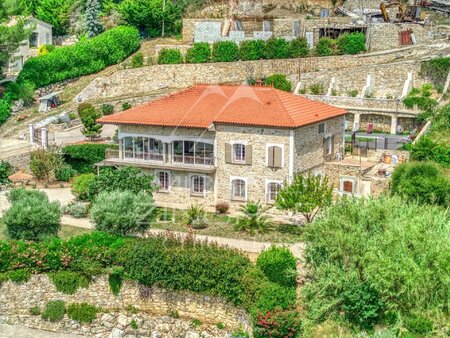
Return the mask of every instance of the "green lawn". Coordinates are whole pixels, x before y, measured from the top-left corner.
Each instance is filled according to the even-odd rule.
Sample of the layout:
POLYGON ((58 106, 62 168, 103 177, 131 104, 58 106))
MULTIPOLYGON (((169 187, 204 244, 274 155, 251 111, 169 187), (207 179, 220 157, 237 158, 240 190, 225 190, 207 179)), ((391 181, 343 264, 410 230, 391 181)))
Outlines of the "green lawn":
MULTIPOLYGON (((278 243, 294 243, 302 240, 303 227, 287 224, 271 224, 265 233, 256 233, 252 235, 249 233, 235 230, 236 218, 225 215, 217 215, 213 213, 208 213, 208 226, 204 229, 192 230, 196 234, 221 237, 259 241, 264 241, 278 243)), ((176 210, 174 213, 174 221, 166 223, 156 221, 152 223, 151 228, 163 229, 165 230, 185 232, 190 231, 183 219, 184 211, 180 210, 176 210)))
MULTIPOLYGON (((67 225, 62 225, 60 231, 58 235, 61 239, 68 239, 72 237, 85 234, 91 232, 91 230, 82 228, 75 227, 67 225)), ((6 232, 6 227, 2 220, 0 218, 0 240, 8 240, 8 238, 6 232)))

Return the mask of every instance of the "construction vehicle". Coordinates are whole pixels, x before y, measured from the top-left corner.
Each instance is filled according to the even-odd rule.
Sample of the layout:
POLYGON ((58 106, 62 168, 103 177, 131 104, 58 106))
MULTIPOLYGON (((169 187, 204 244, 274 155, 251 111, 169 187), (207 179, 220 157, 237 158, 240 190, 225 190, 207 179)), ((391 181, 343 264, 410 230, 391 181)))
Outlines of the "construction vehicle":
POLYGON ((398 12, 396 17, 398 22, 410 22, 417 21, 420 15, 420 5, 406 5, 400 1, 392 1, 387 3, 383 1, 380 5, 380 9, 383 17, 384 22, 391 22, 387 9, 387 8, 394 7, 398 7, 398 12))

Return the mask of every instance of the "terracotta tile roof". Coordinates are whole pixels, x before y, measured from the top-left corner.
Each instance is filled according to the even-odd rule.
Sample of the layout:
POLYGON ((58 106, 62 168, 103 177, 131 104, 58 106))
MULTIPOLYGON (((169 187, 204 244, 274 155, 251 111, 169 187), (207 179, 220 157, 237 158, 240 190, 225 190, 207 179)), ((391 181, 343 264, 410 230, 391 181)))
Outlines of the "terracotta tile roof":
POLYGON ((207 128, 214 123, 291 128, 303 126, 346 114, 346 110, 310 100, 300 96, 295 95, 269 87, 262 87, 230 85, 196 85, 189 88, 122 112, 100 118, 98 122, 108 124, 121 124, 144 125, 202 128, 207 128))

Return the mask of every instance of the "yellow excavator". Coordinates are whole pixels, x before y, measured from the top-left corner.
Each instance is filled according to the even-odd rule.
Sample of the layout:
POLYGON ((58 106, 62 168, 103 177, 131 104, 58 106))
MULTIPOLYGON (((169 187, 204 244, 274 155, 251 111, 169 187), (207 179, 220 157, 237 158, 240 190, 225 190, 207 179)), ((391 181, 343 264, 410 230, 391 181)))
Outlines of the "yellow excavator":
POLYGON ((385 22, 390 22, 389 13, 388 15, 387 8, 393 7, 397 7, 398 8, 397 19, 398 21, 403 22, 410 22, 414 21, 413 18, 415 18, 416 8, 420 6, 416 5, 406 5, 405 7, 405 3, 400 1, 387 2, 389 3, 383 2, 380 4, 380 8, 383 18, 385 22))

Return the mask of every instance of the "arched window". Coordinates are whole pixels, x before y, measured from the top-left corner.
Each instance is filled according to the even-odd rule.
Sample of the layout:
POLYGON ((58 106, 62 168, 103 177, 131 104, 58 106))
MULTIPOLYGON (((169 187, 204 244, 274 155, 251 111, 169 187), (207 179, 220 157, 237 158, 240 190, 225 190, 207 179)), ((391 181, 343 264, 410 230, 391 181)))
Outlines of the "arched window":
POLYGON ((282 184, 278 182, 269 182, 267 185, 267 203, 274 203, 277 195, 282 186, 282 184))
POLYGON ((246 184, 245 180, 241 179, 233 179, 231 182, 231 198, 234 200, 245 200, 246 198, 246 184))

